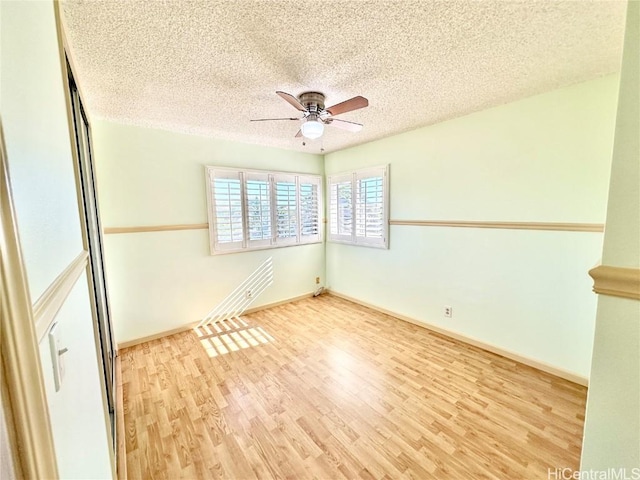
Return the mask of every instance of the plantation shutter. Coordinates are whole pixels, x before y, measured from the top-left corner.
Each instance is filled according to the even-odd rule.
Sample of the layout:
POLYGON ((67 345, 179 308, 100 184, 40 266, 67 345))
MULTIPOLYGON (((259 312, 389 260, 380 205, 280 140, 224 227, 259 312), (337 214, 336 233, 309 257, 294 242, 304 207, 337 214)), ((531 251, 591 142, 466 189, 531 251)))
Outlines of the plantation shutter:
POLYGON ((328 206, 329 212, 329 240, 353 242, 353 174, 343 174, 345 175, 330 176, 328 179, 328 188, 329 202, 328 206))
POLYGON ((299 220, 300 230, 300 243, 309 243, 321 241, 320 209, 321 198, 320 189, 320 179, 317 177, 311 177, 299 176, 298 180, 299 184, 299 207, 300 216, 299 220))
POLYGON ((274 209, 276 230, 275 241, 277 245, 294 244, 298 242, 298 204, 297 181, 295 175, 280 175, 274 175, 275 205, 274 209))
POLYGON ((329 176, 327 183, 328 196, 329 232, 328 237, 329 241, 382 248, 388 248, 388 166, 382 166, 329 176))
POLYGON ((317 175, 255 170, 246 170, 223 167, 205 166, 210 246, 212 255, 233 253, 257 249, 264 249, 308 243, 322 242, 323 224, 321 218, 323 207, 322 177, 317 175))
POLYGON ((271 204, 271 179, 269 174, 265 173, 245 172, 245 196, 248 242, 250 247, 271 245, 273 238, 273 224, 271 204))
POLYGON ((356 243, 374 245, 379 245, 384 242, 386 233, 385 222, 385 211, 384 184, 385 180, 384 175, 385 172, 379 169, 360 171, 356 172, 356 192, 355 207, 356 243))
POLYGON ((236 250, 244 247, 244 234, 242 182, 243 176, 241 172, 209 169, 208 195, 209 209, 210 216, 213 220, 210 225, 210 236, 213 249, 219 251, 236 250))

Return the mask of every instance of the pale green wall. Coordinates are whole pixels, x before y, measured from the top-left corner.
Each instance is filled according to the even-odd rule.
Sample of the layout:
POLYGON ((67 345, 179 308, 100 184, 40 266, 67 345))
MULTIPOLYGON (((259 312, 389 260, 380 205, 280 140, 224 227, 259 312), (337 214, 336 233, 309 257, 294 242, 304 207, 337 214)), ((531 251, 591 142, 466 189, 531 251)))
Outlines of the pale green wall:
MULTIPOLYGON (((589 377, 596 304, 587 271, 599 261, 602 243, 601 233, 473 229, 406 226, 391 226, 389 251, 328 243, 327 248, 327 286, 335 291, 584 377, 589 377), (453 319, 443 317, 443 305, 453 306, 453 319)), ((604 223, 617 96, 618 76, 608 76, 331 154, 325 157, 326 174, 373 165, 390 163, 391 220, 448 220, 604 223)))
MULTIPOLYGON (((107 272, 113 321, 116 339, 120 343, 170 330, 200 320, 269 256, 273 257, 275 283, 256 300, 255 306, 288 299, 315 291, 315 277, 320 276, 324 281, 324 244, 318 244, 214 256, 210 255, 207 230, 177 231, 105 235, 107 272)), ((103 227, 207 223, 204 165, 211 165, 323 174, 323 160, 320 156, 232 142, 95 120, 91 123, 103 227)))
MULTIPOLYGON (((590 386, 588 396, 581 468, 597 470, 626 467, 629 476, 633 467, 640 469, 640 301, 600 295, 598 305, 590 386)), ((603 253, 603 264, 638 269, 640 263, 640 2, 629 2, 621 78, 610 188, 603 253)))
MULTIPOLYGON (((81 253, 83 249, 65 101, 64 87, 58 47, 53 1, 15 2, 0 1, 1 47, 0 109, 5 136, 10 177, 22 249, 31 296, 34 302, 64 269, 81 253)), ((53 383, 53 369, 47 336, 40 343, 41 360, 60 479, 81 478, 103 479, 112 477, 109 441, 94 336, 89 293, 86 278, 82 275, 57 315, 63 345, 70 349, 65 355, 66 375, 60 391, 56 392, 53 383)))
MULTIPOLYGON (((467 229, 391 226, 391 247, 388 251, 328 243, 326 247, 327 286, 339 292, 587 378, 589 374, 596 302, 586 272, 599 261, 603 234, 596 233, 467 229), (442 306, 453 305, 454 319, 444 320, 442 306)), ((391 164, 391 218, 415 220, 471 220, 600 223, 604 222, 618 83, 618 76, 609 76, 325 156, 327 174, 370 165, 391 164)), ((106 235, 106 257, 116 338, 122 342, 169 330, 200 319, 269 255, 275 256, 276 284, 256 305, 298 296, 313 290, 315 275, 324 278, 325 260, 322 244, 214 257, 209 255, 207 230, 106 235)), ((207 222, 203 164, 322 173, 322 157, 95 120, 92 124, 103 227, 207 222)))
POLYGON ((36 300, 57 276, 82 250, 80 223, 77 213, 75 183, 71 160, 71 147, 66 119, 64 94, 53 14, 52 2, 43 2, 37 7, 26 2, 1 2, 3 7, 1 93, 1 104, 10 174, 13 185, 13 194, 21 236, 21 241, 32 297, 36 300))

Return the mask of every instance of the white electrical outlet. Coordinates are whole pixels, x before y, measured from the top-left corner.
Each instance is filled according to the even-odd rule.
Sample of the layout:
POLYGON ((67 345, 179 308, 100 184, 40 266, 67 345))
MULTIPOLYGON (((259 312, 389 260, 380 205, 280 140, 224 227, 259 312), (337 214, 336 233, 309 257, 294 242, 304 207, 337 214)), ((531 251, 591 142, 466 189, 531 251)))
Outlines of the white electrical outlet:
POLYGON ((245 294, 246 296, 246 298, 252 298, 253 294, 252 290, 246 290, 245 294))
POLYGON ((447 317, 451 318, 452 316, 452 307, 450 306, 445 306, 444 309, 444 316, 447 317))

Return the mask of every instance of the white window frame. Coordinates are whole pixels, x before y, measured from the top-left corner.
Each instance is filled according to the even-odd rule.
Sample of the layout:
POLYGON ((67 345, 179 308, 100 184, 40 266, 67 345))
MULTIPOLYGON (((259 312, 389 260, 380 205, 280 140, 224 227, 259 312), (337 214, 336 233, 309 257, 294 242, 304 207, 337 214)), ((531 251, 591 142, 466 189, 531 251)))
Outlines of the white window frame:
POLYGON ((328 219, 327 234, 327 241, 332 242, 386 249, 389 249, 389 165, 384 165, 347 172, 338 173, 327 177, 327 215, 328 219), (358 201, 358 191, 359 181, 369 178, 378 178, 382 178, 382 231, 380 237, 370 237, 358 234, 361 226, 358 219, 358 212, 361 205, 358 201), (350 184, 351 194, 351 203, 340 202, 338 190, 338 185, 346 186, 350 184), (351 222, 350 228, 340 228, 349 224, 347 222, 340 222, 341 217, 337 214, 339 207, 343 212, 346 208, 350 214, 351 222))
MULTIPOLYGON (((211 255, 216 255, 316 243, 322 243, 324 231, 322 217, 324 206, 323 202, 322 177, 318 175, 272 171, 241 169, 224 167, 206 166, 205 172, 210 245, 211 255), (238 180, 240 187, 239 199, 241 203, 242 225, 241 241, 220 241, 218 234, 218 222, 214 183, 216 179, 225 179, 238 180), (266 238, 251 239, 249 229, 250 201, 247 182, 267 182, 267 189, 270 226, 270 236, 266 238), (294 183, 295 235, 278 236, 277 183, 294 183), (315 186, 317 211, 315 213, 316 233, 303 235, 301 229, 302 224, 301 185, 310 185, 315 186)), ((262 209, 267 203, 260 189, 260 217, 264 218, 262 209)), ((308 224, 309 212, 305 211, 305 216, 308 224)))

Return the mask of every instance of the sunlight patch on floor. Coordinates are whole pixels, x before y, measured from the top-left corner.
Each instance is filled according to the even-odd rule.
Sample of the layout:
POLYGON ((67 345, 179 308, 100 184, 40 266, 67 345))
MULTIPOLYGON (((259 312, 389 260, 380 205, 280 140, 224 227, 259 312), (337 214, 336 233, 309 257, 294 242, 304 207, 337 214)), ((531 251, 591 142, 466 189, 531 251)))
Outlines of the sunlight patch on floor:
POLYGON ((256 347, 276 340, 270 335, 260 326, 252 326, 239 317, 236 317, 194 328, 194 331, 200 339, 200 343, 206 351, 209 357, 215 357, 248 348, 256 347))

